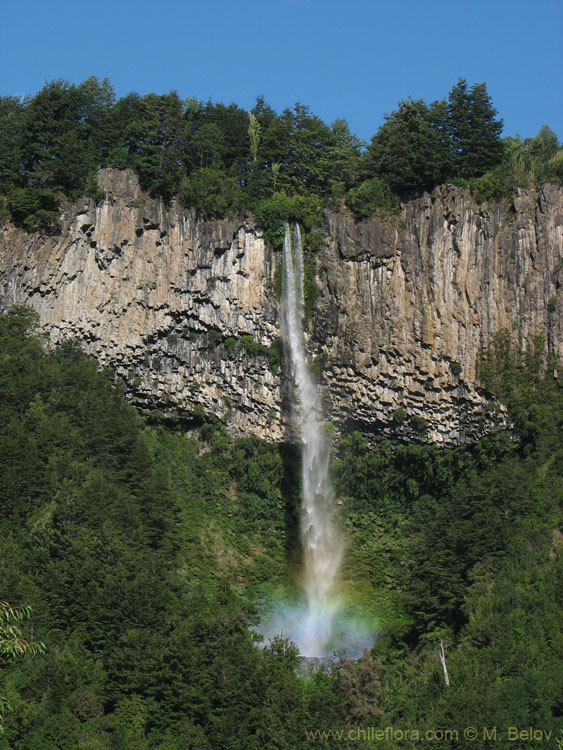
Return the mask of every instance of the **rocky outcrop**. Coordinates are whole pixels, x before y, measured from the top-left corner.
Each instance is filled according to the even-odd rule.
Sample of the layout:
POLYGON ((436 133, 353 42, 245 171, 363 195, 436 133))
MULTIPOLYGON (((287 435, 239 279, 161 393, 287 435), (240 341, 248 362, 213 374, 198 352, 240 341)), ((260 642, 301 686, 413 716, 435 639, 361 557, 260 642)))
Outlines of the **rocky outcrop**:
MULTIPOLYGON (((547 334, 550 348, 563 356, 563 260, 563 190, 547 184, 538 191, 522 191, 514 201, 491 208, 476 204, 467 192, 447 185, 404 206, 401 218, 392 224, 374 220, 359 222, 344 214, 324 213, 323 243, 314 260, 320 293, 309 330, 309 349, 320 369, 330 419, 339 429, 418 429, 427 421, 429 438, 441 441, 464 440, 485 428, 489 419, 486 398, 475 385, 475 368, 480 348, 497 329, 509 328, 524 345, 536 334, 547 334)), ((107 198, 97 205, 87 198, 65 208, 62 233, 54 238, 30 235, 7 225, 0 233, 0 304, 3 311, 15 304, 32 305, 53 342, 74 335, 104 365, 111 365, 124 378, 135 402, 188 416, 210 411, 225 421, 234 433, 251 433, 279 441, 286 433, 287 396, 276 357, 279 338, 279 304, 274 290, 279 254, 268 246, 250 218, 203 221, 175 204, 169 207, 142 194, 132 171, 103 170, 98 180, 107 198)))
POLYGON ((507 328, 524 347, 536 335, 547 335, 550 350, 563 357, 563 257, 563 190, 547 184, 537 192, 521 191, 515 201, 494 207, 478 206, 467 191, 445 186, 405 206, 397 226, 373 221, 358 223, 351 218, 327 215, 325 228, 326 244, 321 261, 320 282, 322 297, 315 330, 329 364, 326 375, 335 402, 348 403, 353 422, 366 423, 376 410, 379 417, 403 404, 409 412, 429 420, 434 439, 459 439, 478 431, 487 402, 475 384, 476 366, 480 350, 497 330, 507 328))

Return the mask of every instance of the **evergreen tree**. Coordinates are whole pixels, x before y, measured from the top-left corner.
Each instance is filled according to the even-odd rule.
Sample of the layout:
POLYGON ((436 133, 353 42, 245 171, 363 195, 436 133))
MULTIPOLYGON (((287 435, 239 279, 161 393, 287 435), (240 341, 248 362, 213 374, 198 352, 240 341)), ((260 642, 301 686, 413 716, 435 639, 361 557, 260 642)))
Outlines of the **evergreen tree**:
POLYGON ((429 106, 422 100, 401 101, 398 109, 386 117, 386 121, 373 138, 368 150, 368 169, 373 176, 383 179, 395 194, 405 199, 430 189, 445 179, 449 169, 449 155, 447 135, 445 128, 445 101, 437 101, 429 106))
POLYGON ((183 172, 181 161, 183 138, 183 105, 176 92, 172 92, 166 95, 149 94, 141 99, 132 96, 123 115, 126 122, 123 138, 126 166, 132 167, 139 175, 141 186, 155 195, 167 200, 177 193, 183 172))
POLYGON ((0 100, 0 194, 5 194, 20 184, 21 160, 22 156, 21 143, 23 128, 23 120, 25 109, 25 103, 18 97, 2 96, 0 100))
POLYGON ((540 129, 538 133, 534 138, 526 139, 524 144, 528 149, 531 157, 540 161, 546 162, 553 158, 557 152, 559 147, 559 142, 556 134, 550 127, 544 124, 540 129))
POLYGON ((479 177, 495 167, 501 162, 503 155, 503 145, 500 137, 504 121, 496 119, 497 112, 492 105, 485 83, 474 84, 470 89, 465 79, 460 79, 449 94, 446 117, 447 129, 451 142, 453 175, 462 178, 479 177))

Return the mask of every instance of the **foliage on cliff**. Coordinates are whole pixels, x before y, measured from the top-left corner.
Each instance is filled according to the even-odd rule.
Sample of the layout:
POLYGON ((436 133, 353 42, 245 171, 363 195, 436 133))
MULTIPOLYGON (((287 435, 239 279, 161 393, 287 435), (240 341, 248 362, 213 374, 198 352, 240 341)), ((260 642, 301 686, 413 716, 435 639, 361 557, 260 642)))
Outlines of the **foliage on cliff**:
MULTIPOLYGON (((17 308, 0 320, 0 599, 33 606, 32 618, 21 622, 22 638, 45 642, 46 653, 14 661, 0 657, 0 693, 11 702, 0 750, 91 748, 97 750, 342 747, 338 740, 321 743, 318 732, 362 726, 462 730, 465 726, 538 727, 554 732, 561 711, 563 646, 560 612, 563 581, 562 503, 563 497, 563 395, 539 351, 526 357, 502 334, 483 360, 483 379, 510 403, 519 425, 516 440, 500 432, 472 446, 445 450, 422 442, 399 446, 382 440, 369 450, 359 433, 344 438, 333 466, 338 498, 349 541, 345 578, 377 611, 382 631, 372 654, 358 664, 342 663, 329 674, 323 668, 306 678, 291 644, 279 639, 263 650, 256 649, 248 626, 255 620, 253 601, 288 581, 296 555, 299 460, 295 451, 250 439, 232 441, 213 419, 191 435, 148 427, 123 397, 112 372, 103 373, 70 341, 47 351, 33 331, 34 314, 17 308), (444 684, 438 649, 443 639, 451 684, 444 684)), ((462 738, 443 747, 486 747, 485 740, 465 744, 462 738)), ((384 746, 399 749, 404 743, 391 741, 384 746)))
POLYGON ((484 82, 469 87, 464 79, 455 84, 448 98, 428 105, 421 100, 402 101, 373 137, 368 147, 352 134, 345 120, 339 119, 329 126, 301 103, 278 114, 259 96, 250 114, 234 104, 181 100, 176 93, 140 95, 131 93, 117 101, 110 81, 91 78, 76 86, 60 80, 47 83, 34 97, 0 97, 0 222, 9 219, 29 230, 57 231, 61 200, 85 194, 100 198, 94 175, 100 167, 131 168, 138 174, 142 188, 167 201, 176 196, 203 215, 214 216, 249 210, 266 213, 274 195, 282 203, 297 196, 314 202, 305 212, 314 213, 319 202, 339 206, 343 198, 358 217, 368 216, 448 180, 463 180, 482 199, 499 197, 528 182, 560 178, 563 174, 563 157, 556 136, 546 125, 534 139, 500 139, 502 120, 498 120, 484 82))

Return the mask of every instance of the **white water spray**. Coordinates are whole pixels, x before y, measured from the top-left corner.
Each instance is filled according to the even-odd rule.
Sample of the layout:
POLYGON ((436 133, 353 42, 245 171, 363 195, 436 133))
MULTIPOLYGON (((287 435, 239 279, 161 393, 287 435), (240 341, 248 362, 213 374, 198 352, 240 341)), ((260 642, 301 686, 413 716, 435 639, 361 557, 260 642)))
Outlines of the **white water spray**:
POLYGON ((329 465, 330 453, 321 419, 322 413, 319 392, 308 365, 303 336, 304 296, 304 269, 301 237, 298 225, 294 228, 293 253, 289 226, 286 221, 283 255, 282 320, 285 341, 290 357, 291 372, 295 386, 295 404, 302 447, 302 514, 301 525, 304 561, 304 578, 303 585, 306 601, 306 606, 296 626, 293 638, 303 656, 320 657, 327 655, 333 635, 334 620, 340 606, 336 583, 344 546, 332 516, 333 495, 329 477, 329 465))

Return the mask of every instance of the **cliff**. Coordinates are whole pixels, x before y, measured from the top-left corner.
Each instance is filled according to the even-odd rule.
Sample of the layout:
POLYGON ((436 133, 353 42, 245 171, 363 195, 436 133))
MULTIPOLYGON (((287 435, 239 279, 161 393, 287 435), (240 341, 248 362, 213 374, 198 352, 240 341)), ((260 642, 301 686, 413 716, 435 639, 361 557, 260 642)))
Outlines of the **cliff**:
MULTIPOLYGON (((353 427, 368 431, 396 427, 404 412, 416 420, 402 422, 407 431, 427 420, 429 438, 439 441, 465 440, 483 430, 491 418, 486 397, 475 384, 475 369, 479 351, 495 331, 507 327, 524 346, 536 334, 547 335, 550 349, 563 357, 563 189, 547 184, 537 191, 521 191, 513 201, 489 208, 476 204, 467 191, 446 185, 403 207, 401 218, 392 224, 374 220, 359 222, 347 215, 324 212, 322 247, 315 256, 316 279, 320 292, 310 326, 309 347, 319 366, 330 419, 340 430, 353 427)), ((97 205, 89 198, 65 207, 59 237, 31 235, 7 225, 0 232, 0 309, 23 303, 34 308, 53 342, 73 335, 104 365, 110 365, 124 378, 134 402, 191 417, 204 410, 220 416, 234 433, 251 433, 273 440, 283 439, 287 429, 287 399, 272 347, 279 338, 279 305, 273 283, 280 259, 249 218, 202 221, 176 204, 169 207, 142 194, 132 171, 102 170, 98 180, 107 198, 97 205)))

